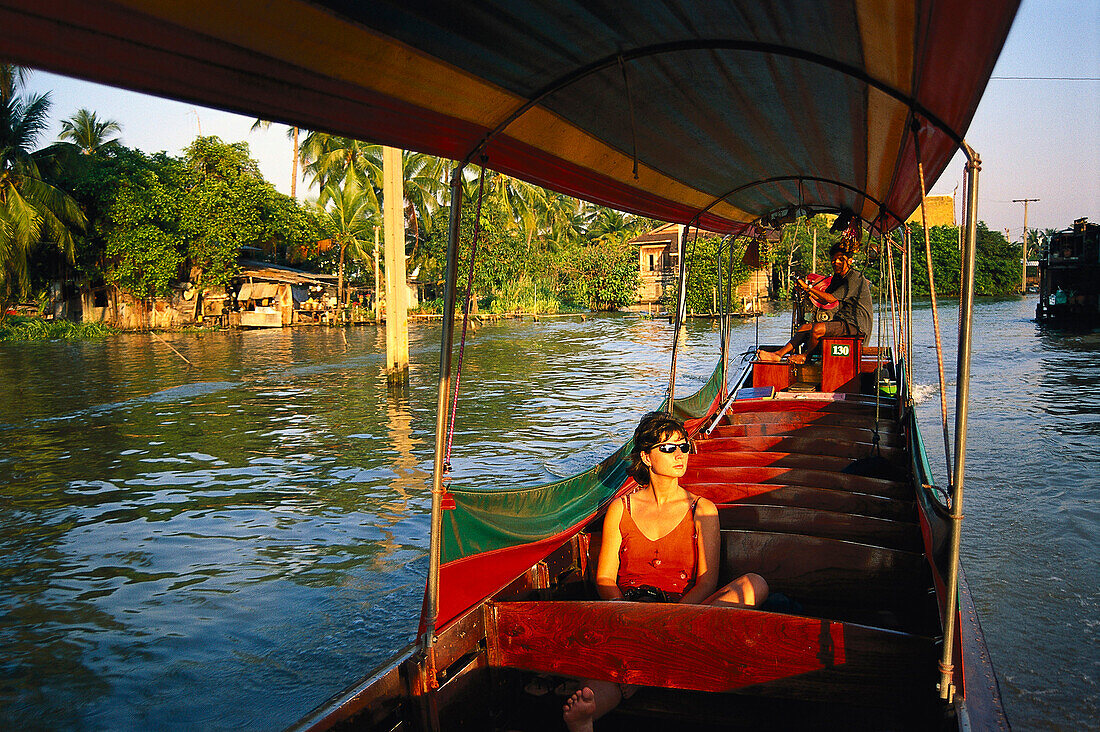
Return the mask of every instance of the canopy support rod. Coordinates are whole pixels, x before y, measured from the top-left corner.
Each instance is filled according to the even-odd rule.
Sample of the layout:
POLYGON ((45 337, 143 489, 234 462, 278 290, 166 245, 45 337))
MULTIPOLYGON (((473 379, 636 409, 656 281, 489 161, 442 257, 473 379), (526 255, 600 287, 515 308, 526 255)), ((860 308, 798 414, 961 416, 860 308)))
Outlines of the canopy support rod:
MULTIPOLYGON (((686 241, 689 227, 685 226, 679 242, 679 267, 677 309, 673 334, 674 338, 672 351, 669 382, 667 392, 667 410, 669 414, 674 414, 675 384, 677 365, 678 348, 683 321, 686 313, 686 277, 687 273, 686 258, 686 241)), ((696 228, 696 238, 698 235, 698 228, 696 228)))
POLYGON ((953 655, 956 630, 956 607, 958 599, 959 565, 967 428, 975 271, 976 265, 976 238, 978 178, 981 166, 980 157, 967 147, 967 161, 966 237, 964 245, 960 303, 959 338, 957 369, 954 472, 952 481, 951 530, 945 612, 943 655, 939 668, 941 675, 939 689, 941 698, 951 701, 954 693, 953 676, 953 655))
POLYGON ((798 181, 801 190, 802 184, 807 181, 832 185, 848 190, 861 196, 878 206, 881 212, 888 214, 900 223, 905 220, 896 213, 886 207, 884 203, 879 201, 865 191, 844 182, 824 177, 787 175, 788 176, 776 176, 758 180, 743 184, 727 192, 716 198, 704 208, 697 212, 689 225, 694 225, 697 220, 715 206, 732 196, 747 189, 767 184, 788 181, 798 181))
POLYGON ((836 71, 843 75, 854 78, 901 102, 925 118, 960 146, 965 144, 961 135, 923 105, 915 97, 873 77, 863 69, 807 50, 775 43, 718 38, 714 39, 694 39, 646 46, 628 51, 621 51, 580 67, 547 84, 505 118, 494 128, 485 134, 462 162, 463 166, 471 161, 485 149, 488 144, 521 116, 553 94, 589 76, 628 61, 669 53, 697 51, 743 51, 798 59, 836 71))
POLYGON ((723 361, 722 392, 724 397, 728 382, 729 368, 728 364, 733 320, 732 311, 734 304, 733 273, 735 262, 735 246, 737 239, 731 235, 728 240, 729 254, 727 273, 727 300, 725 310, 723 347, 722 357, 723 361))
POLYGON ((450 197, 451 201, 448 235, 443 317, 440 351, 434 461, 432 482, 431 525, 426 601, 426 627, 422 642, 429 661, 431 676, 429 682, 434 684, 434 641, 439 608, 439 579, 440 575, 443 483, 448 419, 448 406, 452 349, 453 345, 459 234, 461 221, 463 165, 458 165, 452 173, 450 197))

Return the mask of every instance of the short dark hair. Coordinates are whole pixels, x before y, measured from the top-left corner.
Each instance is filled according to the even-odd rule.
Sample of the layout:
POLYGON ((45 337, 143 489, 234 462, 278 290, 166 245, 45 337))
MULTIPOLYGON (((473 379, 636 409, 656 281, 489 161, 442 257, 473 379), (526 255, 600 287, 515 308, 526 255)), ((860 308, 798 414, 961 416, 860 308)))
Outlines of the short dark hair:
POLYGON ((839 241, 830 246, 829 253, 830 258, 834 256, 838 253, 842 253, 847 257, 852 257, 852 253, 849 246, 843 241, 839 241))
POLYGON ((674 434, 679 433, 687 437, 688 433, 686 428, 681 420, 664 411, 655 411, 644 414, 634 432, 633 445, 630 455, 631 463, 628 473, 641 485, 648 485, 650 476, 649 468, 641 459, 641 453, 649 451, 674 434))

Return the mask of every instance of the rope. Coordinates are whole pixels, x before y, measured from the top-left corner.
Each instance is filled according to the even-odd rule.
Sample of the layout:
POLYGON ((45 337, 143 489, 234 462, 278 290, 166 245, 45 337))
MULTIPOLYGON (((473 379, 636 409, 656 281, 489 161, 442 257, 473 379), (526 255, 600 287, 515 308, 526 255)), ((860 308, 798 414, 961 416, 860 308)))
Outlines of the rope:
POLYGON ((485 169, 483 165, 480 170, 479 179, 478 199, 475 214, 474 230, 468 269, 467 285, 463 313, 463 324, 456 369, 454 386, 448 430, 447 442, 444 463, 444 472, 450 472, 450 460, 460 381, 461 377, 465 345, 469 320, 475 260, 480 229, 480 214, 483 198, 485 169))
POLYGON ((929 228, 926 212, 926 200, 927 196, 919 138, 919 125, 914 119, 913 132, 921 194, 921 208, 926 264, 932 310, 940 392, 941 412, 947 476, 953 475, 949 440, 945 374, 938 310, 934 280, 929 228))
POLYGON ((901 327, 900 320, 900 312, 897 300, 897 291, 895 285, 895 271, 893 262, 892 251, 888 250, 889 254, 887 259, 889 290, 889 297, 891 312, 891 330, 893 341, 892 345, 895 362, 896 362, 897 354, 901 347, 901 342, 899 338, 899 331, 901 327))

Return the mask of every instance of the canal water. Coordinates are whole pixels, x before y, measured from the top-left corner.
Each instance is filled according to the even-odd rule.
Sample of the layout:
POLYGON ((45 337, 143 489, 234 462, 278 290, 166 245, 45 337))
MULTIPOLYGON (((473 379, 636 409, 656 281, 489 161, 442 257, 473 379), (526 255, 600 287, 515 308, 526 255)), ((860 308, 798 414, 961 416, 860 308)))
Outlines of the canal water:
MULTIPOLYGON (((155 336, 132 334, 86 342, 0 343, 0 729, 162 730, 280 729, 362 675, 413 638, 425 576, 439 325, 410 325, 411 376, 407 392, 391 393, 382 374, 384 335, 374 327, 164 335, 191 367, 155 336)), ((1012 722, 1021 730, 1078 730, 1098 724, 1100 633, 1100 334, 1070 335, 1044 330, 1033 322, 1033 299, 978 302, 963 556, 1012 722)), ((456 483, 485 487, 550 480, 582 470, 612 452, 643 412, 660 403, 672 344, 668 322, 618 315, 501 322, 480 326, 468 338, 452 457, 456 483)), ((929 307, 918 306, 915 361, 922 425, 932 461, 944 475, 929 307)), ((691 321, 681 352, 679 394, 703 384, 716 358, 717 330, 709 321, 691 321)), ((784 339, 790 316, 780 312, 735 325, 735 350, 784 339)), ((957 311, 953 302, 943 306, 944 340, 954 348, 957 311)))

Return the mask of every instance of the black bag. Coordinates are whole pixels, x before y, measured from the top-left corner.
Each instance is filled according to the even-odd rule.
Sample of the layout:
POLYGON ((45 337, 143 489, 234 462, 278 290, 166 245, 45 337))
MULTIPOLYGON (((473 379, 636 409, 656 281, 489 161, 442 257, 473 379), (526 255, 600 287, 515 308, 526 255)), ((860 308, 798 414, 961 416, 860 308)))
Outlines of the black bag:
POLYGON ((667 592, 652 586, 644 585, 642 586, 626 588, 623 592, 626 599, 633 602, 660 602, 662 603, 675 602, 676 600, 670 598, 667 592))

